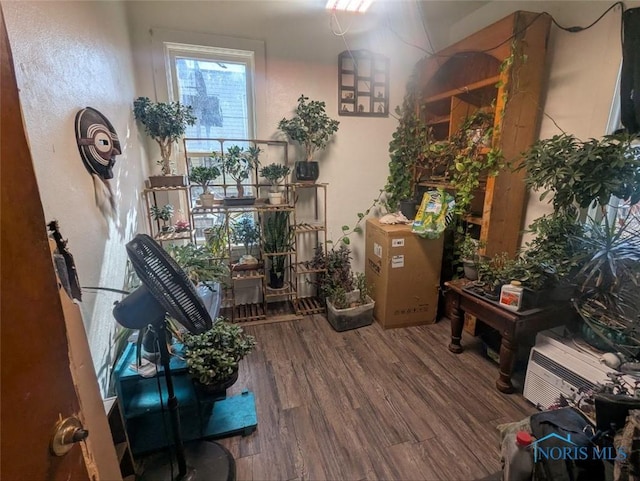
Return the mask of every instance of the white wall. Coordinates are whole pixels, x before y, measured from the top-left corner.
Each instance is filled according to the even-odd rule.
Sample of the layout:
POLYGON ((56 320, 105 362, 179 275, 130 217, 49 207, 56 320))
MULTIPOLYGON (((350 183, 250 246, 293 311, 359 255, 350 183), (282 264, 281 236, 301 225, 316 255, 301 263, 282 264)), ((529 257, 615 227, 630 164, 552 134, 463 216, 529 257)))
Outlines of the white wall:
MULTIPOLYGON (((357 212, 366 210, 385 183, 388 172, 388 144, 398 122, 393 118, 339 117, 337 111, 337 55, 346 49, 344 40, 330 31, 328 13, 324 11, 324 0, 302 2, 258 1, 224 2, 203 1, 195 2, 128 2, 128 8, 140 96, 155 97, 152 72, 150 28, 158 28, 263 40, 266 46, 266 121, 258 127, 258 138, 270 138, 277 135, 277 123, 282 118, 291 116, 299 95, 303 93, 312 99, 326 101, 328 115, 340 121, 340 126, 334 141, 320 160, 320 182, 330 182, 328 219, 330 227, 330 237, 337 238, 341 235, 340 225, 354 225, 357 212)), ((391 60, 391 109, 402 102, 406 80, 421 52, 401 42, 386 26, 387 13, 394 30, 401 32, 407 40, 424 43, 424 35, 413 2, 392 2, 392 9, 383 3, 374 6, 365 16, 338 15, 341 28, 349 30, 344 38, 351 49, 365 48, 389 56, 391 60)), ((353 245, 355 270, 363 270, 364 236, 358 236, 353 245)), ((294 151, 290 151, 290 162, 296 160, 294 151)))
MULTIPOLYGON (((549 49, 549 66, 548 88, 543 108, 544 114, 541 125, 540 138, 548 138, 561 132, 551 119, 555 121, 561 129, 584 140, 605 135, 621 61, 620 24, 620 8, 616 7, 591 29, 577 33, 568 33, 552 25, 549 49)), ((613 3, 605 1, 494 1, 483 6, 452 26, 450 32, 450 44, 517 10, 550 13, 559 24, 566 27, 590 25, 613 3)), ((553 210, 546 200, 540 203, 538 193, 530 193, 524 227, 528 225, 535 219, 553 210)), ((640 1, 625 2, 627 8, 640 7, 640 1)), ((526 235, 522 242, 528 241, 526 235)))
MULTIPOLYGON (((62 235, 68 239, 68 247, 74 256, 81 285, 123 288, 126 255, 124 244, 137 230, 139 198, 146 172, 146 156, 139 141, 132 114, 132 102, 135 95, 132 58, 124 5, 117 2, 2 2, 10 42, 13 53, 20 96, 37 179, 46 219, 58 219, 62 235), (74 119, 77 111, 87 106, 95 108, 109 118, 119 135, 124 153, 118 157, 111 182, 117 198, 117 220, 107 222, 95 205, 93 183, 81 160, 75 140, 74 119)), ((111 312, 113 301, 122 297, 117 295, 84 293, 81 308, 94 363, 103 391, 105 387, 110 339, 115 325, 111 312)))

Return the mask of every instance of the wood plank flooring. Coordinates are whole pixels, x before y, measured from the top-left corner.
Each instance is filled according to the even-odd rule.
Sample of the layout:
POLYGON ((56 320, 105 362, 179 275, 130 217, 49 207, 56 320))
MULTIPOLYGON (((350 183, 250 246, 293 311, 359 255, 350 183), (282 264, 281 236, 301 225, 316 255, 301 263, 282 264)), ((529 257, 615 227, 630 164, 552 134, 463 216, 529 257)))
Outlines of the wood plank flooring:
POLYGON ((229 438, 218 441, 228 448, 236 459, 238 481, 297 480, 476 480, 500 470, 498 424, 520 420, 536 410, 518 394, 505 395, 496 391, 497 366, 480 355, 478 342, 469 336, 463 339, 466 349, 462 355, 454 355, 447 350, 450 326, 447 320, 431 325, 384 331, 377 324, 337 334, 323 317, 317 314, 295 322, 249 326, 244 329, 256 337, 259 346, 241 363, 239 380, 228 392, 235 395, 245 388, 255 392, 258 428, 251 436, 229 438))

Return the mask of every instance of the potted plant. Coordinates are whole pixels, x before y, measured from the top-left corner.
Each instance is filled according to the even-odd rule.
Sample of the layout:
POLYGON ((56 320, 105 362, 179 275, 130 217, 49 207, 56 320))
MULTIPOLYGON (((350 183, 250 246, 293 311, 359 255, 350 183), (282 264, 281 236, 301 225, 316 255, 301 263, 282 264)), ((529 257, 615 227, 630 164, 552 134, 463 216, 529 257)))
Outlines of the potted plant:
POLYGON ((347 293, 342 286, 337 286, 330 292, 327 298, 327 319, 335 330, 339 332, 346 330, 362 327, 372 324, 373 320, 373 312, 375 304, 369 295, 370 291, 363 273, 358 273, 353 276, 353 285, 355 289, 347 293))
POLYGON ((551 138, 537 141, 523 156, 522 164, 517 169, 526 169, 525 182, 531 190, 543 191, 539 200, 544 200, 549 194, 553 194, 552 204, 555 212, 574 212, 576 206, 584 208, 599 204, 601 206, 607 205, 612 195, 634 204, 640 201, 640 156, 637 148, 632 145, 633 138, 625 134, 608 135, 600 139, 590 139, 584 142, 568 134, 561 134, 551 138))
POLYGON ((271 184, 269 195, 269 203, 273 205, 278 205, 282 203, 283 195, 279 188, 280 183, 286 178, 290 171, 290 167, 280 164, 272 163, 261 168, 260 175, 269 181, 271 184))
POLYGON ((417 212, 418 201, 415 197, 414 184, 414 174, 416 166, 423 155, 428 149, 428 127, 410 106, 404 104, 402 109, 396 106, 396 113, 399 117, 399 123, 389 145, 389 175, 384 189, 387 193, 386 203, 389 210, 394 211, 400 210, 408 219, 413 220, 417 212))
POLYGON ((294 118, 288 119, 284 118, 279 122, 278 127, 290 140, 297 142, 304 148, 305 159, 296 161, 295 166, 296 180, 301 181, 309 181, 314 182, 318 179, 319 173, 318 162, 313 160, 315 153, 326 148, 332 137, 338 129, 339 122, 328 117, 325 111, 326 102, 313 100, 309 101, 308 97, 301 95, 298 100, 294 118))
POLYGON ((196 245, 192 243, 188 243, 183 245, 173 244, 167 247, 167 251, 176 261, 195 285, 202 283, 209 286, 225 282, 228 275, 228 270, 225 263, 218 259, 214 258, 209 248, 205 245, 196 245))
POLYGON ((373 311, 375 303, 369 296, 369 291, 364 274, 360 273, 354 275, 351 270, 351 253, 345 242, 339 242, 339 247, 334 247, 325 253, 322 246, 316 246, 313 259, 305 263, 307 268, 324 271, 318 275, 316 282, 320 294, 326 299, 327 307, 327 318, 329 322, 336 331, 342 331, 365 326, 373 323, 373 311))
POLYGON ((249 215, 244 215, 238 219, 233 221, 231 225, 231 239, 234 244, 240 244, 244 246, 245 250, 245 254, 240 257, 239 264, 247 266, 254 266, 258 264, 258 260, 251 254, 252 250, 260 238, 260 232, 253 220, 249 215))
POLYGON ((640 359, 640 218, 632 214, 612 223, 606 215, 600 223, 590 218, 584 226, 584 235, 574 239, 578 243, 576 261, 580 269, 576 277, 580 294, 574 301, 574 306, 584 323, 582 333, 586 340, 601 349, 622 353, 627 356, 640 359))
POLYGON ((638 147, 633 145, 634 138, 626 134, 619 134, 581 141, 568 133, 537 141, 524 155, 520 168, 526 169, 525 181, 530 188, 542 191, 541 200, 552 193, 553 215, 578 219, 578 208, 596 208, 596 213, 602 220, 589 219, 569 236, 575 255, 570 259, 572 282, 578 286, 579 295, 572 303, 583 322, 582 331, 586 341, 598 343, 600 347, 636 354, 640 345, 638 314, 639 297, 637 293, 639 250, 638 243, 633 242, 638 236, 638 220, 633 214, 614 221, 617 215, 608 206, 613 196, 630 205, 640 202, 640 153, 638 147))
POLYGON ((173 231, 173 227, 166 224, 172 217, 174 212, 174 208, 172 204, 166 204, 161 207, 154 205, 150 207, 150 213, 153 219, 158 222, 162 220, 162 224, 161 231, 163 233, 168 233, 173 231))
POLYGON ((503 157, 500 150, 490 148, 493 131, 493 114, 480 110, 465 118, 460 128, 448 140, 454 158, 450 165, 452 187, 455 191, 455 212, 461 215, 471 214, 472 202, 475 196, 474 192, 478 189, 483 178, 497 175, 502 165, 503 157))
POLYGON ((183 337, 184 353, 189 372, 198 387, 203 389, 216 398, 224 398, 226 389, 237 380, 239 363, 244 357, 252 351, 256 344, 254 337, 245 333, 240 326, 228 322, 222 318, 217 318, 211 329, 199 334, 184 333, 183 337))
POLYGON ((197 166, 192 168, 189 177, 189 181, 198 184, 202 187, 203 191, 200 195, 200 202, 202 207, 211 208, 214 204, 214 198, 213 194, 209 193, 208 187, 208 183, 216 178, 221 174, 218 168, 214 166, 197 166))
POLYGON ((474 281, 478 279, 477 263, 478 263, 480 256, 478 251, 484 247, 484 242, 474 238, 468 233, 464 235, 464 236, 461 242, 457 245, 458 249, 458 256, 461 261, 465 278, 474 281))
POLYGON ((148 97, 138 97, 134 102, 134 117, 144 125, 146 133, 157 142, 160 148, 161 158, 157 163, 161 166, 162 173, 165 178, 154 176, 150 177, 151 187, 174 185, 184 185, 184 179, 179 176, 168 177, 175 173, 173 167, 171 157, 173 144, 185 133, 187 126, 194 125, 197 119, 193 114, 191 106, 186 106, 178 102, 152 102, 148 97))
POLYGON ((578 247, 576 239, 580 238, 583 233, 583 226, 573 216, 558 212, 535 219, 528 228, 528 232, 536 235, 533 239, 525 244, 523 251, 521 255, 526 263, 546 275, 548 280, 549 293, 549 299, 556 301, 567 301, 571 299, 576 286, 574 280, 577 269, 576 255, 578 247))
POLYGON ((265 253, 269 258, 270 263, 269 270, 269 287, 273 289, 280 289, 284 287, 286 263, 292 249, 295 232, 289 227, 289 212, 285 211, 266 212, 265 215, 262 244, 265 253))
POLYGON ((223 172, 230 177, 236 182, 237 197, 225 197, 225 205, 246 205, 255 203, 255 197, 245 197, 243 182, 250 178, 252 171, 259 166, 259 155, 262 150, 258 147, 254 146, 246 148, 235 145, 228 148, 226 153, 223 154, 219 159, 223 172))

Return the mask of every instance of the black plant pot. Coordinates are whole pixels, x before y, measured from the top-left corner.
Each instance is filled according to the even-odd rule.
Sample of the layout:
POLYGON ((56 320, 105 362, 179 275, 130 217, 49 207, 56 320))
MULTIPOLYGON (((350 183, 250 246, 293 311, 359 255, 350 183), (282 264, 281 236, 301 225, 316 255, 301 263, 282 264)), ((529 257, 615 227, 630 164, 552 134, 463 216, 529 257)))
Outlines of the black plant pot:
POLYGON ((275 289, 279 289, 283 287, 284 285, 284 272, 276 272, 272 270, 269 273, 269 287, 275 289))
POLYGON ((414 200, 401 200, 399 203, 401 212, 406 218, 410 220, 414 220, 417 213, 418 207, 418 203, 414 200))
POLYGON ((318 162, 314 161, 296 161, 295 166, 295 175, 297 181, 314 182, 318 179, 319 175, 319 167, 318 162))
POLYGON ((194 379, 193 382, 197 389, 204 395, 212 400, 217 400, 226 398, 226 390, 230 387, 237 381, 238 377, 238 368, 231 375, 231 376, 225 380, 212 384, 202 384, 198 381, 194 379))

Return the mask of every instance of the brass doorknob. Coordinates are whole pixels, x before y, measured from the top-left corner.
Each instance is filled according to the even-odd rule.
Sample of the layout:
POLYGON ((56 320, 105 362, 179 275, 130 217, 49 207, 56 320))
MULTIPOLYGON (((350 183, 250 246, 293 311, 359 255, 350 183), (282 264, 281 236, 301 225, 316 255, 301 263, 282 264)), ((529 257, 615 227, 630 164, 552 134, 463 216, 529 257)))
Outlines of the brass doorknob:
POLYGON ((74 416, 73 416, 60 420, 56 425, 51 444, 51 451, 57 456, 63 456, 72 448, 73 444, 83 441, 88 437, 89 433, 88 431, 84 429, 79 419, 74 416))

